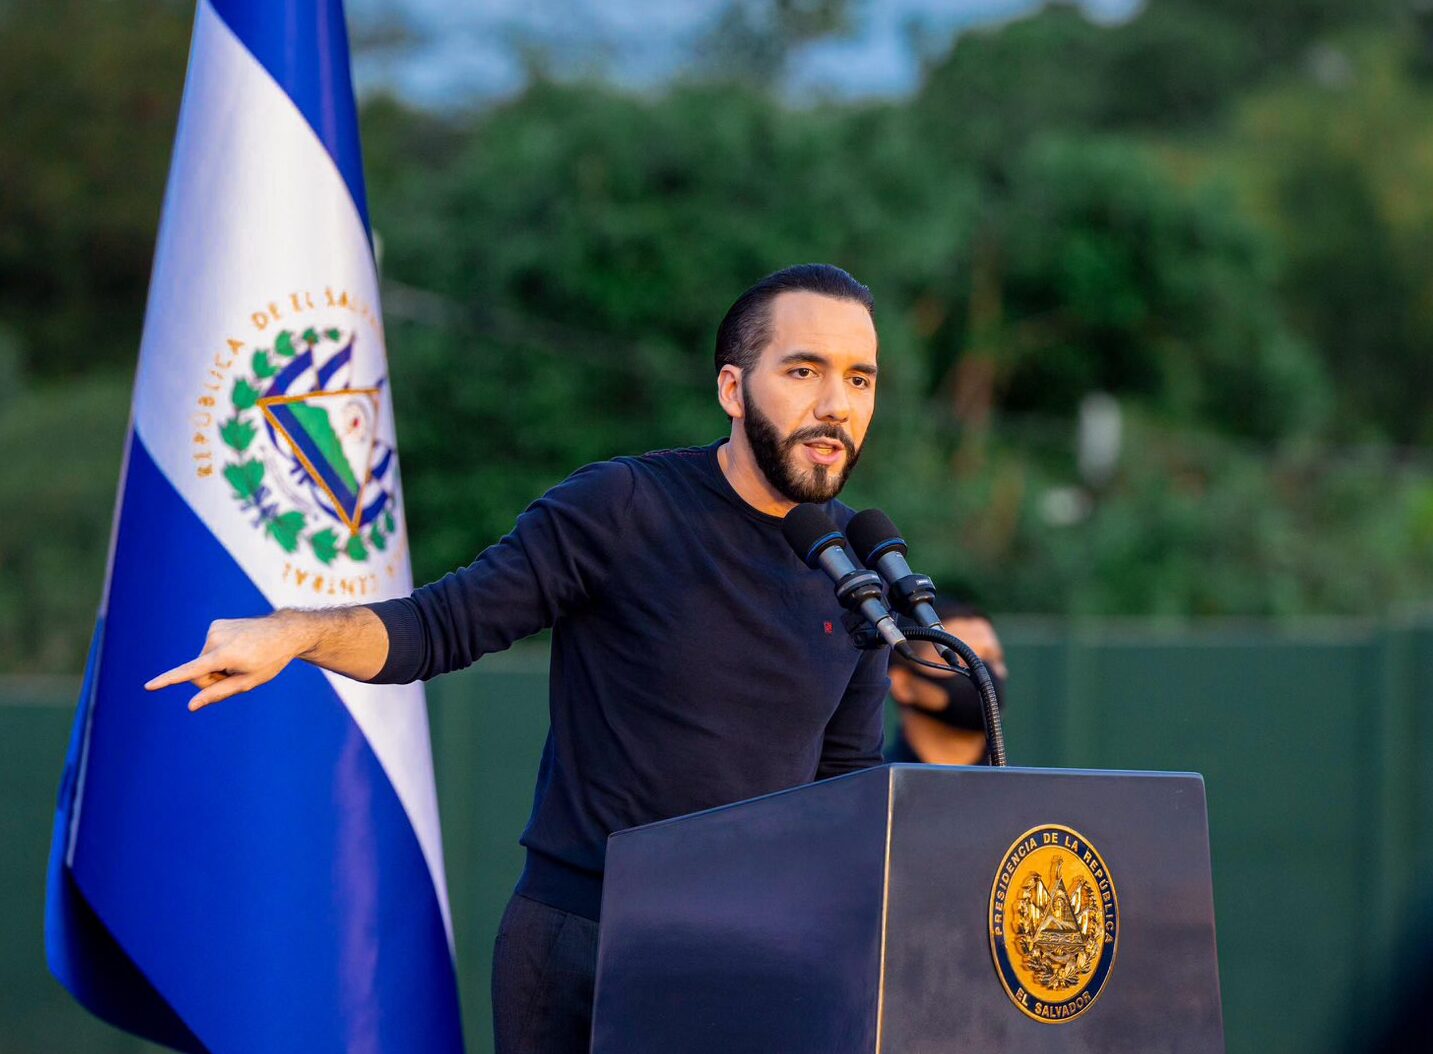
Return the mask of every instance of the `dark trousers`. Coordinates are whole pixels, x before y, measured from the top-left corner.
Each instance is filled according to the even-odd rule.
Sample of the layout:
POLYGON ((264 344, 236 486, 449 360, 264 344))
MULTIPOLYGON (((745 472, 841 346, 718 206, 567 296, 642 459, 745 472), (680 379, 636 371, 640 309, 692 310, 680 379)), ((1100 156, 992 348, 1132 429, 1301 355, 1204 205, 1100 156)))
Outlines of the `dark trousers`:
POLYGON ((514 893, 503 916, 495 943, 492 979, 492 998, 496 1054, 589 1054, 599 924, 514 893))

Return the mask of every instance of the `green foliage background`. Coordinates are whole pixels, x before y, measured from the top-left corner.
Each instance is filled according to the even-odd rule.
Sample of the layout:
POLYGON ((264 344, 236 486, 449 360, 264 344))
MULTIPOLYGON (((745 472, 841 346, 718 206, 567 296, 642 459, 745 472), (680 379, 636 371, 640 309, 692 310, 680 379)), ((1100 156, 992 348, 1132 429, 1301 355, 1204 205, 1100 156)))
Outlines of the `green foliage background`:
MULTIPOLYGON (((1002 612, 1139 615, 1376 614, 1433 597, 1433 122, 1433 23, 1426 6, 1389 0, 1153 0, 1131 21, 1101 27, 1062 3, 1001 27, 970 32, 929 61, 918 93, 900 102, 791 106, 773 86, 785 46, 842 22, 844 5, 821 4, 752 50, 752 21, 729 18, 708 64, 656 94, 539 75, 521 96, 478 112, 423 113, 385 96, 366 99, 362 117, 371 210, 381 249, 386 321, 416 575, 423 580, 471 559, 536 495, 587 460, 712 439, 727 427, 712 395, 711 338, 726 305, 757 276, 796 261, 825 260, 846 266, 875 289, 882 343, 881 410, 849 500, 888 508, 936 579, 1002 612), (1110 392, 1124 411, 1121 462, 1108 479, 1081 475, 1074 436, 1082 399, 1110 392)), ((187 50, 188 5, 141 1, 0 3, 0 104, 9 143, 0 162, 0 671, 70 671, 80 666, 99 590, 148 272, 187 50)))

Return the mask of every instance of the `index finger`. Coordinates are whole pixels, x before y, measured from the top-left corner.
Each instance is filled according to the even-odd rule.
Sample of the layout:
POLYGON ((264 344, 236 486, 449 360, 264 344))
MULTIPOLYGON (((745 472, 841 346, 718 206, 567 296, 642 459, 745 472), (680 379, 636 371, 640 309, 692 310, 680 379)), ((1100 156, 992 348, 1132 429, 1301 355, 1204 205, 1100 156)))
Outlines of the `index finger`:
POLYGON ((224 665, 217 661, 213 654, 205 653, 146 682, 144 688, 151 691, 192 680, 205 674, 220 671, 224 665))

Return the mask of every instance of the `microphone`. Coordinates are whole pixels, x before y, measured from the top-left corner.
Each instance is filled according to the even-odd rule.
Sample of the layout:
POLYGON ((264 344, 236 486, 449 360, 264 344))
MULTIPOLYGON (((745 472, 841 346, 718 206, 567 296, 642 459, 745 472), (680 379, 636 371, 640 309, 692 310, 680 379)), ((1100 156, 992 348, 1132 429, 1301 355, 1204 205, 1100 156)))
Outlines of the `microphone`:
POLYGON ((908 630, 911 638, 931 641, 950 667, 958 671, 957 656, 965 662, 981 693, 989 764, 1002 768, 1006 763, 1004 740, 998 698, 985 665, 967 644, 945 631, 933 604, 935 588, 931 578, 913 572, 906 560, 907 546, 893 522, 880 510, 868 509, 856 514, 848 524, 849 538, 858 556, 867 567, 874 567, 888 584, 892 606, 924 628, 908 630))
POLYGON ((872 571, 856 567, 845 551, 843 535, 829 516, 815 504, 799 504, 783 519, 782 533, 798 557, 813 569, 824 571, 835 583, 837 600, 848 610, 859 612, 875 629, 883 640, 905 656, 911 650, 884 601, 880 576, 872 571))
POLYGON ((879 509, 868 509, 856 514, 848 524, 847 533, 855 553, 865 566, 877 571, 889 586, 890 603, 902 614, 928 628, 943 628, 933 605, 936 593, 934 584, 930 578, 913 572, 906 560, 908 548, 892 520, 879 509))

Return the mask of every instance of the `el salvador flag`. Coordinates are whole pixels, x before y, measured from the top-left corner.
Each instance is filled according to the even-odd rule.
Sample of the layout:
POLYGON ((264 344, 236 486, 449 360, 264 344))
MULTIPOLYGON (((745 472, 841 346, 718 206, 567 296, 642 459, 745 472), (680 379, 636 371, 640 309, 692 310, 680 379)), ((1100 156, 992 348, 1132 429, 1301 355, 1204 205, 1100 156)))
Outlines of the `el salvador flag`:
POLYGON ((119 1026, 185 1051, 454 1051, 462 1049, 452 939, 422 687, 361 684, 296 661, 268 686, 192 715, 184 707, 191 690, 146 694, 145 680, 199 652, 212 619, 262 615, 277 607, 363 602, 406 594, 412 589, 374 259, 371 245, 341 0, 200 0, 151 285, 107 578, 59 800, 51 856, 46 926, 50 968, 88 1009, 119 1026))

